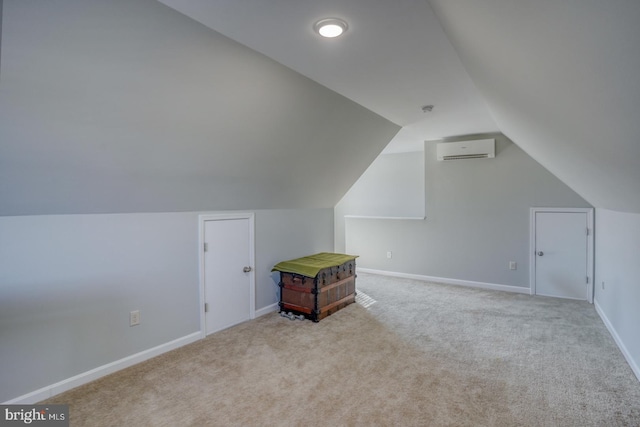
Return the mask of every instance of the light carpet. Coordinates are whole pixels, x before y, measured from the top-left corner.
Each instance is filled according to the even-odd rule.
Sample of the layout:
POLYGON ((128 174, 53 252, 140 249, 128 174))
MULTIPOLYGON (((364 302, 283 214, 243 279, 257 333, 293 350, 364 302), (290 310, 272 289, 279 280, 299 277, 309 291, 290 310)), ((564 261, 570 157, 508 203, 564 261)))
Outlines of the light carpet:
POLYGON ((46 403, 68 403, 72 426, 301 426, 305 425, 375 426, 640 426, 640 385, 590 303, 435 284, 359 273, 357 286, 368 308, 355 303, 317 323, 292 321, 273 313, 209 336, 205 339, 51 398, 46 403))

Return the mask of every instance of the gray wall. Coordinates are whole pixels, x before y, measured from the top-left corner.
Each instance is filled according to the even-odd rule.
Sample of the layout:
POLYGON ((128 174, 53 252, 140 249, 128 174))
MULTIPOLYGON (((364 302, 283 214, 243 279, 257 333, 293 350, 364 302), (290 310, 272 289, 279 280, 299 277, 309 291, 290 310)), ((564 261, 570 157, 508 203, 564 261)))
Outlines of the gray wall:
POLYGON ((345 235, 336 234, 336 250, 359 255, 358 266, 388 271, 523 287, 529 287, 529 207, 591 207, 588 203, 547 171, 503 135, 475 135, 474 137, 496 137, 497 158, 438 162, 436 158, 436 142, 427 142, 425 146, 426 220, 407 220, 343 219, 342 203, 335 208, 336 223, 345 222, 345 235), (518 268, 514 271, 508 269, 508 261, 517 261, 518 268), (393 251, 392 259, 385 258, 387 251, 393 251))
POLYGON ((2 58, 2 31, 3 11, 3 0, 0 0, 0 74, 1 76, 1 72, 2 66, 1 68, 2 58))
POLYGON ((422 150, 418 153, 413 152, 380 154, 349 190, 338 204, 339 208, 347 215, 390 217, 424 217, 425 211, 425 203, 424 156, 422 150))
MULTIPOLYGON (((198 213, 111 214, 0 217, 0 362, 0 403, 92 369, 199 331, 198 213), (142 323, 132 329, 128 323, 129 311, 140 308, 142 323)), ((256 210, 256 310, 276 302, 276 283, 269 270, 276 262, 321 251, 330 251, 333 246, 333 209, 311 210, 256 210)))
POLYGON ((595 267, 595 291, 594 302, 609 322, 621 344, 627 351, 626 355, 634 369, 636 375, 640 380, 640 334, 638 326, 640 325, 640 263, 638 262, 640 254, 640 215, 631 213, 624 213, 603 209, 596 209, 596 225, 595 244, 596 250, 595 267))
POLYGON ((0 105, 0 215, 165 212, 239 209, 332 208, 394 136, 399 127, 350 100, 154 0, 119 0, 97 1, 75 0, 38 1, 6 0, 3 8, 2 71, 0 105))
POLYGON ((276 302, 279 295, 279 275, 270 271, 275 264, 281 261, 321 252, 332 251, 334 243, 333 236, 333 209, 313 209, 305 210, 299 209, 297 210, 261 210, 256 212, 256 223, 255 227, 256 241, 256 309, 267 306, 276 302))

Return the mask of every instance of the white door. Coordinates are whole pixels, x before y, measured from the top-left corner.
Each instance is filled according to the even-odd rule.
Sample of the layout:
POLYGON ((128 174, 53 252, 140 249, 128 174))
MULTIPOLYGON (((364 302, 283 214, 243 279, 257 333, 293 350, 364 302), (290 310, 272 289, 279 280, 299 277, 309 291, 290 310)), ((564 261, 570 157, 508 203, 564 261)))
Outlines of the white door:
POLYGON ((254 278, 253 265, 253 217, 242 217, 238 218, 204 220, 204 270, 205 326, 206 334, 210 334, 248 320, 254 316, 253 289, 254 278))
POLYGON ((534 216, 535 224, 535 241, 533 258, 535 271, 535 294, 540 295, 591 301, 591 275, 589 271, 590 264, 589 260, 590 218, 587 212, 537 211, 534 216))

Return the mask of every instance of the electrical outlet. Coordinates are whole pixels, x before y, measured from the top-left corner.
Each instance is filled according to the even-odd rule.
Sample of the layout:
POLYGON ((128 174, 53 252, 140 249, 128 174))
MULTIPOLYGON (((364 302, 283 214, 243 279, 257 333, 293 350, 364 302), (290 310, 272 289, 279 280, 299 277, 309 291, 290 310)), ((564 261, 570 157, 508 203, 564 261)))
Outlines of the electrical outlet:
POLYGON ((387 251, 387 258, 390 259, 392 258, 392 251, 387 251))
POLYGON ((606 289, 605 288, 605 282, 603 281, 601 282, 602 290, 606 289))
POLYGON ((513 261, 510 261, 509 264, 509 269, 512 270, 516 270, 517 268, 517 262, 513 261))
POLYGON ((140 310, 130 311, 130 326, 140 325, 140 310))

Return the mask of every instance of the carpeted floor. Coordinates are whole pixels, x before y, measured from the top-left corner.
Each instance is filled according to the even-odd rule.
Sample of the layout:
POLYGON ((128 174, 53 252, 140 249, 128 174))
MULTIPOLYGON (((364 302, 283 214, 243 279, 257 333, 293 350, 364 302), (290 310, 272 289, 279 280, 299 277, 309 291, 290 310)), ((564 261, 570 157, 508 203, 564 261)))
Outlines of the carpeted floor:
POLYGON ((289 320, 274 313, 212 335, 205 339, 52 398, 46 403, 69 403, 72 426, 288 426, 319 425, 372 426, 640 426, 640 385, 591 305, 587 303, 443 285, 359 273, 358 279, 359 301, 317 323, 289 320))

